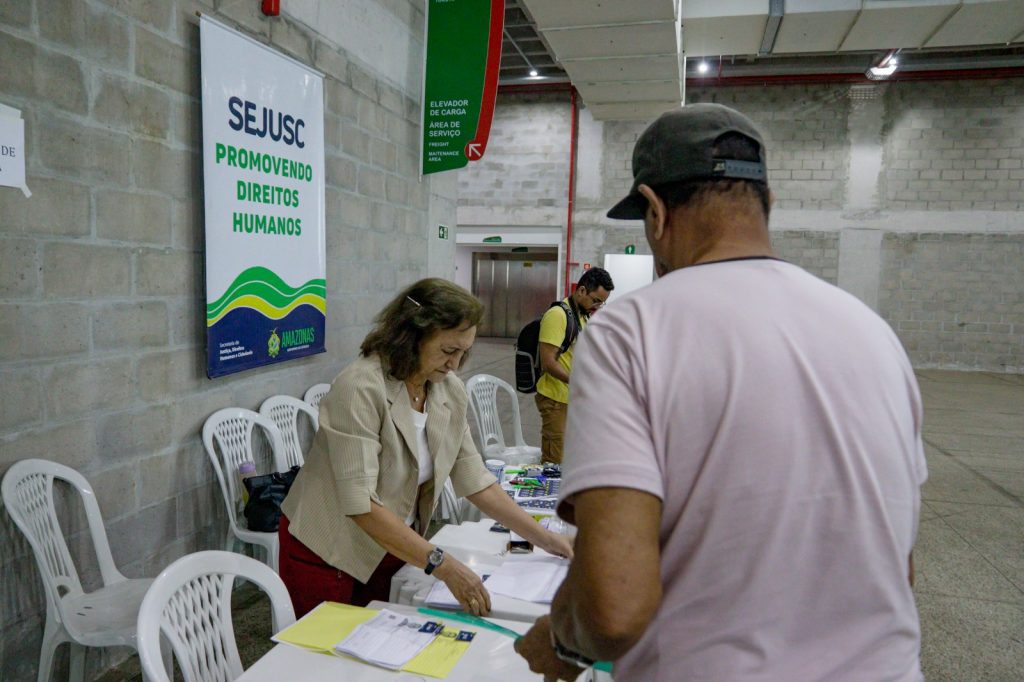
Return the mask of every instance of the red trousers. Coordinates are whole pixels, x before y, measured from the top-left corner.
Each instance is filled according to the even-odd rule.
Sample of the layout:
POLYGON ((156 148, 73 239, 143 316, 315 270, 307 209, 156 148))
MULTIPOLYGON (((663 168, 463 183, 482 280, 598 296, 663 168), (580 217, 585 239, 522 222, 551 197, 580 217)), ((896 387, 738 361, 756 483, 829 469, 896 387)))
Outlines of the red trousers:
POLYGON ((393 576, 406 563, 388 552, 365 584, 358 581, 348 574, 326 563, 314 552, 290 534, 288 519, 282 514, 278 533, 280 546, 279 573, 290 594, 296 616, 300 618, 325 600, 363 606, 374 600, 389 601, 390 585, 393 576))

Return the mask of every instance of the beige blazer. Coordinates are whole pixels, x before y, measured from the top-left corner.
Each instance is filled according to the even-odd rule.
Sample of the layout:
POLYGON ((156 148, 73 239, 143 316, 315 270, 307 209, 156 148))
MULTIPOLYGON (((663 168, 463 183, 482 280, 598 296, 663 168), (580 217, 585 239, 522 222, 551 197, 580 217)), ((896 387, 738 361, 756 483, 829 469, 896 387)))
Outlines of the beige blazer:
POLYGON ((417 441, 409 397, 403 382, 387 375, 378 356, 359 358, 339 373, 320 405, 319 427, 310 451, 281 509, 289 520, 289 532, 329 564, 366 583, 387 552, 349 517, 370 512, 371 500, 387 508, 404 520, 416 508, 418 531, 424 535, 446 479, 451 477, 456 494, 462 497, 479 492, 494 482, 472 440, 466 416, 468 397, 462 380, 450 373, 443 382, 430 385, 427 401, 426 437, 434 465, 434 477, 418 487, 417 441))

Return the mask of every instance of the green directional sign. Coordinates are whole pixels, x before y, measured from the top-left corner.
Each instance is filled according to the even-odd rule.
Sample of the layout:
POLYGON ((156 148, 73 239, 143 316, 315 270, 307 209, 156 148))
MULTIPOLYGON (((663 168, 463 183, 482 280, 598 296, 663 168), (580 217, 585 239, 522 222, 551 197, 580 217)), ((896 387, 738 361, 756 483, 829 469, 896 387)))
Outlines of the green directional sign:
POLYGON ((423 175, 465 167, 469 161, 482 158, 486 149, 496 97, 504 18, 504 0, 427 0, 427 37, 424 88, 422 107, 422 171, 423 175))
POLYGON ((636 249, 635 245, 631 244, 626 246, 624 251, 626 255, 631 255, 635 254, 636 249))

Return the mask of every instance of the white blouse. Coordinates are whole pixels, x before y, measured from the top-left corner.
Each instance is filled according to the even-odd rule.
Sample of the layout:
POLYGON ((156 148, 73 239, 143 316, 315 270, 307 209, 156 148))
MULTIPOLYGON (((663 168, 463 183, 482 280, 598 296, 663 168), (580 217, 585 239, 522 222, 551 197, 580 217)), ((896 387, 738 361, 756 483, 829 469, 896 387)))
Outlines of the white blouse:
MULTIPOLYGON (((418 486, 433 478, 434 472, 433 461, 428 446, 426 435, 426 429, 427 415, 426 410, 422 413, 410 408, 413 422, 416 430, 417 448, 416 452, 419 472, 418 479, 418 486)), ((415 519, 416 507, 405 520, 406 524, 411 524, 415 519)))

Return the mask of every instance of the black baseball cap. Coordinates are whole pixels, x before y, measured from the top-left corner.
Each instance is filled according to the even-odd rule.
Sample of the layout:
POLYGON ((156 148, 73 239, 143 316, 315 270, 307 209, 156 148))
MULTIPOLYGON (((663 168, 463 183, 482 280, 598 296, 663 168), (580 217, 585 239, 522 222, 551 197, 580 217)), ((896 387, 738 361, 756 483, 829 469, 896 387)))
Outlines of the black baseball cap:
POLYGON ((642 133, 635 146, 632 159, 634 181, 629 194, 608 211, 607 216, 614 219, 643 220, 648 201, 637 191, 640 185, 656 186, 686 180, 730 178, 767 182, 767 175, 763 137, 751 120, 739 112, 723 105, 711 103, 698 103, 684 106, 663 114, 642 133), (758 145, 759 162, 741 161, 715 157, 714 150, 719 138, 731 133, 743 135, 758 145))

